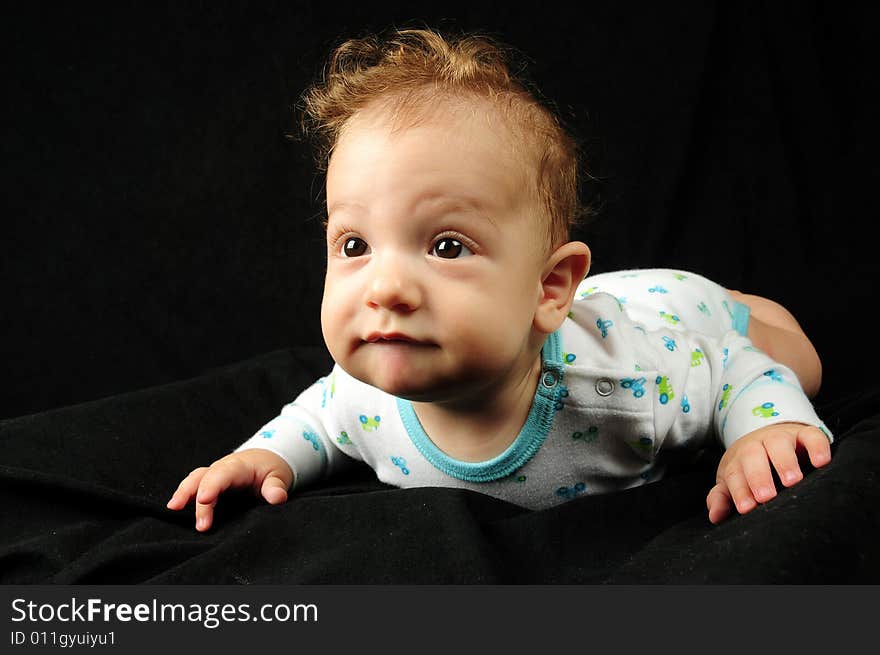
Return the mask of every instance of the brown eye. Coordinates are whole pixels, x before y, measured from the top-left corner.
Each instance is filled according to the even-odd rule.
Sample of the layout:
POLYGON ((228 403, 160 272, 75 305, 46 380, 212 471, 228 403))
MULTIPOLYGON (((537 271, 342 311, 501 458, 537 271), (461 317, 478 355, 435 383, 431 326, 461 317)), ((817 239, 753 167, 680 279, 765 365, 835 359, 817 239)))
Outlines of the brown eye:
POLYGON ((473 254, 470 249, 459 241, 451 237, 444 237, 435 242, 432 249, 432 254, 440 258, 453 259, 473 254))
POLYGON ((348 257, 358 257, 367 253, 369 249, 368 244, 362 239, 357 237, 353 237, 346 240, 343 246, 342 251, 343 256, 348 257))

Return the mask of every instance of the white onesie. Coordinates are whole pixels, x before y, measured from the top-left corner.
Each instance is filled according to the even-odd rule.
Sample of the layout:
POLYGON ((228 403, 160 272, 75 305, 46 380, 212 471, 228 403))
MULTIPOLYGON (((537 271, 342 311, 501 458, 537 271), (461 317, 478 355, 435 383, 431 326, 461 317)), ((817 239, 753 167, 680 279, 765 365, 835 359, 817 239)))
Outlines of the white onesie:
POLYGON ((643 484, 662 476, 667 455, 677 448, 702 448, 718 438, 725 447, 755 429, 778 422, 799 422, 817 426, 832 438, 802 390, 794 373, 755 348, 747 337, 748 307, 734 301, 724 288, 695 273, 644 268, 587 277, 578 288, 572 310, 560 329, 548 337, 542 351, 543 371, 527 421, 513 443, 497 457, 478 463, 455 460, 436 447, 422 427, 411 403, 352 378, 337 365, 291 403, 238 449, 263 448, 279 454, 293 468, 297 488, 335 472, 352 458, 370 464, 381 481, 400 487, 457 487, 471 489, 533 509, 545 508, 583 494, 610 492, 643 484))

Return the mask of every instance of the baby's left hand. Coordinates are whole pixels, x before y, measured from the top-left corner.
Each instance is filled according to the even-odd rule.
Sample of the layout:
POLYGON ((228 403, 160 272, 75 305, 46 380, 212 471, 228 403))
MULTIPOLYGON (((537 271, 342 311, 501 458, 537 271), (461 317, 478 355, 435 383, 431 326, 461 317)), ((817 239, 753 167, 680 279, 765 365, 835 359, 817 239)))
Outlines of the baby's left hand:
POLYGON ((710 522, 717 525, 729 516, 734 505, 739 513, 744 514, 777 495, 770 467, 771 462, 782 484, 787 487, 794 485, 803 478, 797 455, 798 450, 806 450, 812 465, 817 468, 826 465, 831 459, 830 443, 825 434, 818 428, 798 423, 780 423, 755 430, 734 442, 721 458, 716 475, 716 484, 709 492, 706 499, 710 522))

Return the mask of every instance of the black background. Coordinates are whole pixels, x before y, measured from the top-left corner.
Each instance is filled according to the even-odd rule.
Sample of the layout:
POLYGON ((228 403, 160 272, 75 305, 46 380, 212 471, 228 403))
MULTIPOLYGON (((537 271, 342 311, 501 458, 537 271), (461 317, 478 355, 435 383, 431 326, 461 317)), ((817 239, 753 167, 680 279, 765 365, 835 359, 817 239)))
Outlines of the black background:
POLYGON ((584 197, 599 213, 578 235, 594 249, 594 273, 622 267, 672 266, 696 270, 730 287, 767 295, 790 307, 817 345, 826 365, 824 399, 863 383, 862 363, 873 356, 869 316, 877 268, 871 227, 876 217, 877 149, 870 137, 877 110, 875 17, 858 4, 819 2, 542 3, 532 9, 509 3, 224 2, 116 2, 100 10, 78 3, 19 3, 5 12, 6 69, 2 124, 4 205, 0 273, 3 381, 0 416, 15 416, 193 376, 214 367, 294 345, 322 347, 318 317, 324 261, 319 220, 321 183, 306 145, 286 137, 297 130, 293 106, 335 42, 367 31, 414 24, 488 32, 524 52, 531 75, 582 143, 591 177, 584 183, 584 197))
MULTIPOLYGON (((0 537, 0 582, 7 584, 559 584, 862 583, 880 580, 876 543, 880 534, 880 387, 874 378, 877 185, 877 12, 849 2, 589 2, 523 7, 509 3, 224 2, 119 2, 109 5, 19 3, 3 14, 3 42, 7 49, 0 141, 4 149, 0 284, 0 537), (318 319, 324 265, 320 187, 307 147, 286 136, 297 128, 292 108, 334 44, 343 38, 416 20, 436 27, 485 30, 525 52, 531 75, 583 144, 590 173, 583 196, 598 212, 577 234, 592 246, 595 272, 628 267, 668 266, 694 270, 728 286, 778 299, 794 312, 819 349, 826 370, 817 410, 835 434, 832 462, 752 512, 711 527, 704 498, 714 480, 717 451, 645 487, 575 500, 535 513, 480 494, 452 489, 394 489, 380 483, 366 466, 293 495, 277 508, 241 495, 223 496, 212 531, 196 533, 191 511, 171 512, 164 504, 183 474, 229 452, 327 368, 318 319)), ((719 613, 716 625, 745 625, 752 618, 749 608, 719 613)), ((635 626, 644 602, 625 617, 635 626)))

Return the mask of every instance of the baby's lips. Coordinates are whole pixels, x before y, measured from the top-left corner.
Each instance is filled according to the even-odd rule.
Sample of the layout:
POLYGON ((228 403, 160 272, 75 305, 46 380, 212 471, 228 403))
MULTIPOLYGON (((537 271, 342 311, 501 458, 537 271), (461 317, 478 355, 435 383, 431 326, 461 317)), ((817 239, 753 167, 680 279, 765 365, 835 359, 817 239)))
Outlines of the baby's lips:
POLYGON ((419 343, 418 340, 406 334, 399 332, 389 332, 385 333, 381 332, 370 332, 363 341, 370 343, 386 341, 412 343, 419 343))

